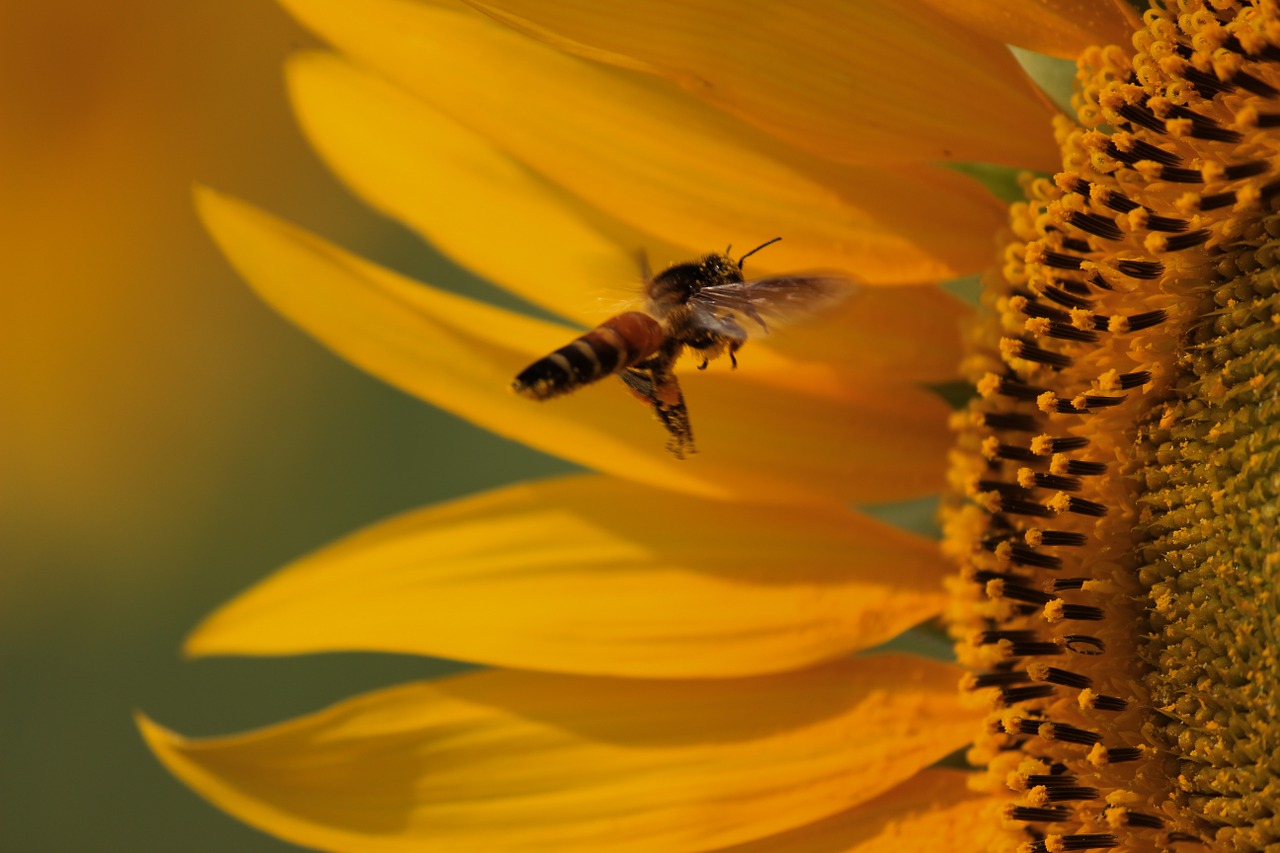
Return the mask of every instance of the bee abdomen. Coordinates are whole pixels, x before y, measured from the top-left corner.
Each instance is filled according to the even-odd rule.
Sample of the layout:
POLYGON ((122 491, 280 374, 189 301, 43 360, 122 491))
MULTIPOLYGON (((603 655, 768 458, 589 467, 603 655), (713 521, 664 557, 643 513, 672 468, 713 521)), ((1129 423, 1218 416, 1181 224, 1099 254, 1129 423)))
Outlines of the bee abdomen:
POLYGON ((530 365, 517 376, 512 387, 518 393, 541 400, 569 392, 581 386, 601 379, 651 356, 661 345, 665 336, 659 323, 647 314, 636 312, 627 312, 608 319, 596 328, 530 365))

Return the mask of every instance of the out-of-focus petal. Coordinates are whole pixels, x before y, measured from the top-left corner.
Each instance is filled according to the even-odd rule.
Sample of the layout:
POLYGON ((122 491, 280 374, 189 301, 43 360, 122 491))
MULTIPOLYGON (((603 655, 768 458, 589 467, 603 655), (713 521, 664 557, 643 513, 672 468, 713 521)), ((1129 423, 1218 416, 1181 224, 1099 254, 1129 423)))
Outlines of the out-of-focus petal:
POLYGON ((949 853, 981 853, 989 849, 990 820, 982 808, 984 798, 966 789, 966 779, 973 774, 962 771, 931 769, 922 772, 873 800, 853 809, 785 833, 722 849, 718 853, 890 853, 909 851, 945 851, 949 853))
POLYGON ((648 412, 613 382, 540 405, 510 393, 510 380, 524 365, 570 341, 574 333, 564 327, 516 315, 424 286, 356 257, 246 205, 205 190, 198 195, 198 207, 208 228, 233 264, 269 304, 355 364, 398 387, 506 437, 623 478, 721 499, 778 503, 875 502, 917 496, 939 488, 948 439, 945 406, 928 392, 894 384, 877 385, 821 365, 801 365, 791 374, 763 372, 757 381, 743 381, 749 371, 687 371, 686 396, 704 454, 683 463, 664 452, 664 436, 648 412))
POLYGON ((357 853, 555 850, 561 853, 706 849, 739 843, 814 821, 877 797, 967 741, 977 723, 973 713, 963 710, 955 686, 960 669, 911 656, 879 655, 784 675, 714 681, 655 681, 546 675, 496 670, 380 691, 271 728, 231 737, 191 742, 141 717, 142 734, 167 768, 214 804, 249 823, 301 845, 357 853))
POLYGON ((805 154, 682 93, 665 82, 583 61, 513 32, 476 13, 451 11, 402 0, 367 0, 357 8, 334 0, 285 0, 303 22, 356 58, 562 187, 615 218, 672 244, 707 247, 755 245, 779 234, 787 238, 771 250, 768 263, 786 269, 825 267, 847 270, 872 283, 908 283, 935 280, 975 271, 991 262, 990 235, 1004 222, 1005 209, 978 183, 944 168, 925 165, 875 168, 840 166, 805 154))
POLYGON ((610 479, 591 477, 517 486, 381 523, 299 561, 226 605, 197 629, 186 645, 192 654, 276 654, 352 650, 414 653, 524 669, 640 677, 727 677, 789 670, 880 644, 940 610, 948 566, 932 543, 847 511, 734 505, 675 494, 610 479))
POLYGON ((1059 160, 1047 123, 1052 113, 1002 43, 956 27, 951 19, 926 5, 889 0, 814 0, 804 3, 744 3, 738 0, 646 0, 624 3, 599 3, 588 0, 466 0, 470 4, 517 30, 579 56, 668 77, 697 97, 803 149, 837 161, 875 164, 944 161, 973 161, 1052 169, 1059 160))
POLYGON ((965 27, 997 41, 1012 44, 1040 53, 1074 60, 1087 46, 1117 44, 1127 49, 1140 20, 1132 6, 1124 0, 981 0, 977 2, 955 2, 951 0, 923 0, 926 4, 965 27))
POLYGON ((609 314, 608 304, 637 296, 641 281, 640 251, 655 241, 619 223, 612 223, 615 233, 604 233, 607 219, 481 138, 413 96, 331 53, 309 52, 292 56, 286 67, 291 99, 308 140, 337 174, 370 205, 407 224, 462 266, 539 305, 576 320, 597 322, 609 314))
MULTIPOLYGON (((307 53, 294 58, 289 65, 290 92, 304 128, 315 147, 342 178, 375 207, 408 224, 464 266, 538 304, 585 323, 597 323, 639 293, 639 251, 648 243, 648 256, 656 266, 685 259, 655 245, 654 241, 586 206, 474 134, 403 91, 331 54, 307 53)), ((788 353, 906 380, 938 381, 953 376, 960 359, 959 321, 968 309, 931 285, 890 289, 866 287, 854 298, 790 333, 765 340, 788 353)), ((768 251, 752 258, 751 270, 770 270, 768 251)), ((756 344, 750 350, 753 369, 768 369, 756 344)), ((689 257, 722 247, 692 246, 689 257)))
POLYGON ((934 284, 888 288, 862 287, 850 298, 793 329, 785 329, 767 339, 768 346, 779 353, 805 361, 816 360, 843 366, 858 373, 903 381, 940 382, 956 378, 962 355, 961 325, 972 309, 934 284))

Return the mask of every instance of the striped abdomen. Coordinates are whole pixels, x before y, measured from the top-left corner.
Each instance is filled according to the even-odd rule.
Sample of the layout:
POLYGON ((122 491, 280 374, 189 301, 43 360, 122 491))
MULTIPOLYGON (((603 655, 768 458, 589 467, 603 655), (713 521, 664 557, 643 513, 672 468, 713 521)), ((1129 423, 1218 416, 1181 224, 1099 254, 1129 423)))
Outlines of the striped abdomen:
POLYGON ((653 355, 663 343, 665 335, 658 321, 646 314, 638 312, 627 312, 608 319, 594 329, 527 367, 514 379, 513 388, 517 393, 541 400, 569 392, 631 366, 653 355))

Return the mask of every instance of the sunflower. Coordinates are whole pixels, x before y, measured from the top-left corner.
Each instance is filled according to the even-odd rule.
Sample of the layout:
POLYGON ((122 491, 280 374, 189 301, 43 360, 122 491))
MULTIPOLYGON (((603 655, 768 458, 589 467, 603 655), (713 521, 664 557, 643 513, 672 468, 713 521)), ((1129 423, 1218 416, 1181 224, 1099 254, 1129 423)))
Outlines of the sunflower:
POLYGON ((425 654, 487 665, 481 672, 382 690, 261 731, 193 742, 141 718, 146 741, 175 776, 236 817, 296 843, 333 851, 502 850, 1163 850, 1182 842, 1224 852, 1278 849, 1276 529, 1278 512, 1276 219, 1280 14, 1274 3, 1173 1, 1136 18, 1124 4, 1078 0, 953 4, 651 2, 616 5, 505 0, 473 4, 288 0, 290 10, 340 51, 292 58, 287 77, 300 121, 319 152, 357 193, 481 275, 574 322, 599 322, 610 282, 635 280, 636 252, 677 261, 727 243, 786 239, 751 260, 762 270, 851 269, 866 283, 859 297, 791 339, 751 343, 740 371, 698 374, 687 389, 703 453, 684 463, 664 454, 658 430, 622 395, 598 389, 539 406, 507 393, 514 372, 576 333, 410 281, 238 201, 201 190, 199 211, 226 255, 269 303, 352 362, 433 404, 596 472, 500 490, 386 521, 303 559, 214 613, 188 640, 192 654, 277 654, 359 649, 425 654), (1029 83, 1004 43, 1080 60, 1074 118, 1061 115, 1029 83), (945 490, 943 548, 851 508, 945 490), (958 663, 871 649, 942 612, 956 641, 958 663), (1010 209, 948 161, 1041 169, 1010 209), (930 283, 985 269, 982 311, 972 312, 930 283), (962 377, 976 392, 955 414, 929 389, 962 377))

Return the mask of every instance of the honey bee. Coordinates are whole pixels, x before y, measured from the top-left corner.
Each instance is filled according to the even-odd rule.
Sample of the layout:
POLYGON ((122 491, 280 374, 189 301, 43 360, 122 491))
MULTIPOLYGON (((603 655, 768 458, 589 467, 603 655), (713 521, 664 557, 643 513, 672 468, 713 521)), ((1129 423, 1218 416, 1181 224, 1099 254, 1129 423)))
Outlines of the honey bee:
POLYGON ((645 274, 644 311, 629 311, 609 318, 590 331, 525 368, 513 381, 513 391, 540 402, 562 395, 616 373, 639 399, 649 405, 669 434, 667 449, 680 459, 696 451, 686 405, 673 366, 687 347, 701 359, 700 371, 711 361, 727 353, 733 367, 737 367, 736 355, 748 338, 740 318, 747 318, 768 333, 768 320, 790 319, 825 307, 852 289, 849 279, 835 274, 795 274, 744 280, 743 265, 745 259, 782 238, 774 238, 734 260, 727 250, 668 267, 656 275, 645 274))

